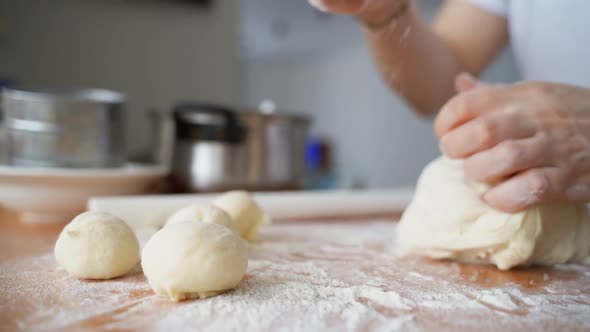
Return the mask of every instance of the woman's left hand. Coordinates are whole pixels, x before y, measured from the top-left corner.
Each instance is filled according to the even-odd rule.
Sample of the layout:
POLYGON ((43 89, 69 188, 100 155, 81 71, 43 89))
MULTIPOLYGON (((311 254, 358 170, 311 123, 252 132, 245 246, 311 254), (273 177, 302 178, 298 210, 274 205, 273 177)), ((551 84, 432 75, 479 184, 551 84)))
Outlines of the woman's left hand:
POLYGON ((452 158, 465 158, 465 172, 469 178, 491 184, 491 188, 481 198, 491 206, 507 212, 517 212, 539 202, 562 201, 590 202, 590 90, 561 84, 534 82, 527 82, 510 85, 482 85, 466 75, 460 75, 456 83, 459 93, 444 106, 435 120, 435 130, 440 140, 441 148, 446 155, 452 158))

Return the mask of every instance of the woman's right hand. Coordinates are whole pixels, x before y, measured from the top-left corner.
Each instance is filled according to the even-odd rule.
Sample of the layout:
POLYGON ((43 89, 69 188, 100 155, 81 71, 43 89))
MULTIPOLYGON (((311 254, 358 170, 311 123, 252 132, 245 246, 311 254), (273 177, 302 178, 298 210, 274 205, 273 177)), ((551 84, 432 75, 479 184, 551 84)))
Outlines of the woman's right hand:
POLYGON ((408 7, 410 0, 308 0, 311 5, 320 10, 337 14, 348 15, 357 17, 364 25, 371 27, 379 27, 387 25, 398 12, 408 7))

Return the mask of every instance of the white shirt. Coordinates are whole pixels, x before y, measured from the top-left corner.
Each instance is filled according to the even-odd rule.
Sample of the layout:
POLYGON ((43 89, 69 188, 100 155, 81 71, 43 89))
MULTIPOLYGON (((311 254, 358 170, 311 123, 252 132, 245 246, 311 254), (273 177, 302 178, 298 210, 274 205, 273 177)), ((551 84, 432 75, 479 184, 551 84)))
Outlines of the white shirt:
POLYGON ((467 0, 475 5, 496 15, 506 18, 509 22, 510 40, 522 75, 525 80, 560 82, 590 88, 590 0, 467 0))

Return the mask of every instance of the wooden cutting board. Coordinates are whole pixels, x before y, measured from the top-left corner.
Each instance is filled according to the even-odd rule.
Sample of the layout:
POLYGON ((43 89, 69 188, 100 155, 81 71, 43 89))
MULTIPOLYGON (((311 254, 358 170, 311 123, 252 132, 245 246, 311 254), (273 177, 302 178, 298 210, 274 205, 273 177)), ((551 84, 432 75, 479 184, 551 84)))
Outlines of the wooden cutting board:
POLYGON ((75 331, 80 330, 109 331, 275 331, 280 329, 292 331, 405 331, 409 330, 466 331, 518 331, 527 330, 556 331, 590 331, 590 266, 564 265, 551 268, 531 268, 502 272, 492 267, 468 265, 400 257, 396 253, 394 238, 396 224, 392 220, 282 222, 266 226, 262 231, 261 242, 253 246, 248 272, 237 289, 213 298, 175 303, 154 295, 141 272, 136 270, 124 277, 107 281, 78 280, 57 267, 51 251, 61 225, 22 225, 12 216, 2 215, 0 219, 0 319, 2 331, 75 331))

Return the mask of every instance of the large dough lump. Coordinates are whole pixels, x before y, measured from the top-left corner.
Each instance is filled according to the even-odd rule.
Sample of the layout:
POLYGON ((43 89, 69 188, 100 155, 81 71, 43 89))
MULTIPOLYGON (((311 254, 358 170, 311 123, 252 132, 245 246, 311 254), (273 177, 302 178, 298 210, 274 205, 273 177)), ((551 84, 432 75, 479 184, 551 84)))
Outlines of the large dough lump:
POLYGON ((57 262, 68 272, 80 278, 93 279, 108 279, 124 275, 132 269, 139 261, 139 243, 131 228, 122 220, 107 213, 95 212, 87 212, 78 216, 64 228, 57 240, 54 251, 57 262))
POLYGON ((206 298, 236 287, 244 276, 248 263, 248 249, 245 242, 236 234, 228 228, 222 225, 210 222, 202 222, 186 221, 168 224, 150 238, 142 253, 142 267, 151 287, 158 295, 167 296, 173 300, 178 301, 195 297, 206 298))
POLYGON ((488 206, 479 199, 482 185, 471 183, 464 177, 463 162, 442 157, 428 164, 418 182, 414 199, 403 215, 398 230, 398 240, 403 253, 420 255, 438 259, 450 259, 472 263, 494 264, 500 269, 509 269, 515 266, 536 264, 547 265, 570 262, 583 262, 590 254, 590 218, 585 204, 555 203, 538 205, 521 212, 513 214, 500 212, 488 206))

